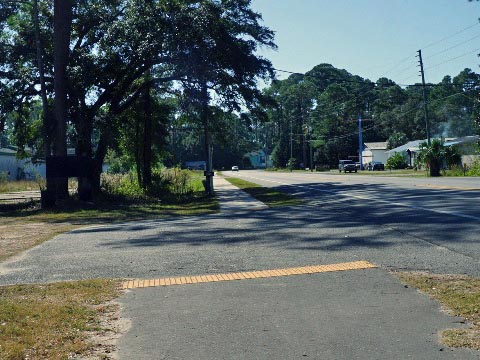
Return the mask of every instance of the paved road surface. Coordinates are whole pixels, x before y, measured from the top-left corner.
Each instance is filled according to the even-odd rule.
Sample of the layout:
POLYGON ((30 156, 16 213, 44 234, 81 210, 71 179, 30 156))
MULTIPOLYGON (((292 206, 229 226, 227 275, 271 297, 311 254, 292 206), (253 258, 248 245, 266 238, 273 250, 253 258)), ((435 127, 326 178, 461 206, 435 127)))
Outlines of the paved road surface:
MULTIPOLYGON (((441 329, 459 326, 458 320, 441 313, 437 304, 412 289, 403 287, 386 269, 426 270, 441 273, 463 273, 478 276, 480 271, 478 190, 469 190, 479 183, 427 183, 428 179, 396 179, 314 174, 291 174, 241 171, 235 175, 305 197, 308 201, 305 205, 288 208, 251 211, 242 209, 221 214, 199 217, 184 217, 84 228, 58 237, 3 265, 0 271, 0 284, 49 281, 103 277, 151 279, 165 277, 237 272, 366 260, 380 266, 373 269, 260 279, 131 290, 120 299, 124 307, 124 316, 132 318, 132 328, 121 340, 119 353, 123 359, 287 359, 302 358, 331 359, 477 359, 478 352, 459 350, 452 351, 439 344, 437 334, 441 329)), ((226 198, 236 199, 234 191, 226 198)))

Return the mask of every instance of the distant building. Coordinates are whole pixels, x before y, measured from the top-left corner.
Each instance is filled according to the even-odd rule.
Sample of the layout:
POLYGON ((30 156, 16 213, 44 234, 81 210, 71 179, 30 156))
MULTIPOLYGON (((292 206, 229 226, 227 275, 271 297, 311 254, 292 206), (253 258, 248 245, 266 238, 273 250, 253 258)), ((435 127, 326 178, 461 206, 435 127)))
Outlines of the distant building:
POLYGON ((4 148, 0 148, 0 173, 7 173, 9 180, 18 180, 27 179, 31 180, 35 179, 39 175, 45 178, 45 164, 43 163, 33 164, 30 158, 21 159, 17 158, 17 150, 10 147, 6 147, 4 148))
POLYGON ((480 158, 479 151, 480 150, 478 144, 480 140, 480 135, 473 135, 471 136, 467 136, 454 139, 445 142, 444 146, 457 146, 459 150, 462 155, 462 164, 465 164, 470 167, 475 160, 480 158))
MULTIPOLYGON (((467 164, 467 167, 471 165, 475 159, 479 157, 478 152, 478 143, 480 140, 480 136, 475 135, 456 138, 449 138, 445 139, 444 146, 457 146, 462 156, 462 163, 467 164)), ((420 144, 428 142, 426 138, 425 140, 415 140, 393 149, 386 151, 389 158, 391 156, 395 153, 401 153, 406 158, 408 166, 415 166, 415 162, 419 149, 420 144)))
POLYGON ((206 170, 206 161, 201 160, 199 161, 188 161, 184 163, 184 168, 191 170, 206 170))
POLYGON ((272 162, 271 161, 268 157, 264 150, 256 150, 258 151, 253 151, 248 153, 244 155, 244 158, 249 160, 251 165, 254 169, 264 169, 272 166, 272 162))
POLYGON ((426 138, 425 140, 419 140, 409 141, 409 142, 405 144, 390 150, 386 151, 387 157, 388 158, 393 155, 393 154, 398 153, 402 154, 405 158, 408 165, 412 167, 415 166, 415 162, 417 154, 418 153, 420 144, 424 142, 427 142, 426 138))
POLYGON ((380 162, 385 163, 388 158, 388 156, 386 152, 387 148, 387 142, 373 142, 371 143, 364 143, 364 149, 362 152, 362 161, 365 167, 369 162, 376 161, 380 162))

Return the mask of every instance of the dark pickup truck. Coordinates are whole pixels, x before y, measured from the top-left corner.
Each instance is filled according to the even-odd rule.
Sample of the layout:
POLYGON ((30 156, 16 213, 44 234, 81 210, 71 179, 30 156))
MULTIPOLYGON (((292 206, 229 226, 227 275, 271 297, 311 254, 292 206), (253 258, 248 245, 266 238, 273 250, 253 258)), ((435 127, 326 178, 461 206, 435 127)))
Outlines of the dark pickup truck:
POLYGON ((340 172, 344 171, 346 174, 347 170, 349 172, 357 172, 357 169, 355 164, 356 163, 351 160, 339 160, 339 164, 338 166, 339 172, 340 172))

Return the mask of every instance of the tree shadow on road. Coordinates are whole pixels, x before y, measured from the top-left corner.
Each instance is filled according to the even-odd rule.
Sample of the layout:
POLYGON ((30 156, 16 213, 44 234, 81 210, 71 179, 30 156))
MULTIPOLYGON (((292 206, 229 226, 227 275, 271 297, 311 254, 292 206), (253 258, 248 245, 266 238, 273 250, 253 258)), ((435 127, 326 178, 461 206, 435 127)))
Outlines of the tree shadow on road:
MULTIPOLYGON (((232 246, 250 243, 265 246, 302 250, 340 251, 344 249, 389 247, 410 241, 423 241, 443 246, 454 243, 478 243, 474 230, 479 230, 479 222, 472 219, 422 210, 422 206, 442 210, 446 204, 454 210, 461 208, 461 204, 456 204, 459 197, 465 197, 465 192, 454 190, 437 190, 423 189, 413 192, 409 189, 395 188, 381 184, 369 184, 367 189, 363 185, 327 184, 314 184, 304 184, 300 187, 290 186, 277 187, 279 190, 305 198, 308 202, 304 205, 284 208, 211 215, 199 217, 162 219, 76 230, 75 233, 118 233, 120 239, 106 241, 101 246, 116 248, 141 247, 160 247, 180 244, 199 247, 212 244, 232 246), (362 190, 362 198, 349 197, 347 193, 354 194, 357 190, 362 190), (393 234, 396 238, 395 242, 391 240, 393 234)), ((471 191, 469 197, 478 197, 480 193, 471 191)), ((114 239, 113 234, 109 234, 109 238, 114 239)), ((478 257, 478 253, 469 256, 478 257)))

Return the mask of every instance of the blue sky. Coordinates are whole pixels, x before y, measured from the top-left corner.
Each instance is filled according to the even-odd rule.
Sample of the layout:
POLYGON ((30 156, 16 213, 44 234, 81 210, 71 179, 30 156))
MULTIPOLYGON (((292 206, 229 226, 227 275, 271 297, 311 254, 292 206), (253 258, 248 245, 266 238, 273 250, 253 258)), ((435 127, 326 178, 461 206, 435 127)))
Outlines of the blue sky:
MULTIPOLYGON (((276 42, 279 51, 261 50, 259 54, 270 59, 276 68, 300 72, 304 72, 321 63, 329 63, 338 68, 343 68, 351 73, 373 80, 385 75, 400 84, 408 84, 421 81, 418 72, 416 51, 422 48, 427 82, 438 82, 446 75, 454 76, 467 67, 479 73, 480 58, 476 55, 480 52, 480 2, 470 2, 466 0, 252 0, 252 8, 263 15, 263 24, 276 32, 276 42)), ((281 79, 288 75, 280 75, 281 79)))

